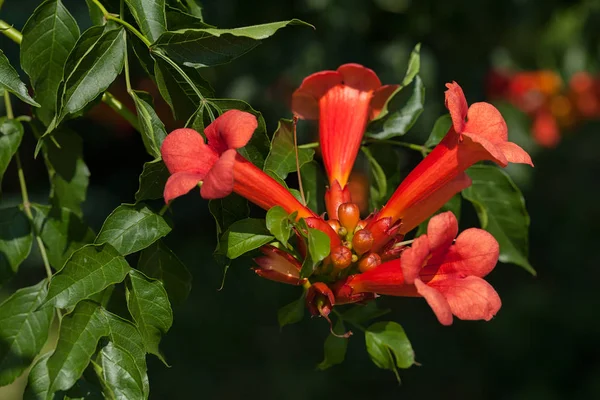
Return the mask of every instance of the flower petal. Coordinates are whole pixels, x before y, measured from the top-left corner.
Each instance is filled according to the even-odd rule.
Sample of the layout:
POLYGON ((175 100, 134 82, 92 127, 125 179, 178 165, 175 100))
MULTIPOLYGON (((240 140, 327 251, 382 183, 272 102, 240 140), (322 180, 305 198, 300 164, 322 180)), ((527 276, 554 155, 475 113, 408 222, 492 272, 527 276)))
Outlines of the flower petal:
POLYGON ((508 162, 516 163, 520 163, 527 164, 533 167, 534 166, 532 162, 531 158, 528 153, 516 144, 511 142, 497 143, 496 147, 502 151, 508 162))
POLYGON ((211 148, 205 145, 204 139, 199 133, 192 129, 182 128, 173 131, 166 137, 161 146, 161 155, 169 171, 173 174, 185 171, 199 173, 205 175, 217 160, 218 156, 211 148))
POLYGON ((430 246, 428 238, 428 235, 422 235, 415 239, 410 248, 403 251, 400 258, 401 262, 400 264, 405 281, 408 284, 412 284, 419 275, 420 271, 421 271, 430 255, 430 246))
POLYGON ((321 71, 313 74, 304 79, 301 85, 292 95, 292 110, 295 115, 302 119, 313 119, 315 120, 319 118, 319 100, 328 90, 334 86, 342 83, 343 79, 340 73, 336 71, 321 71))
POLYGON ((349 63, 341 66, 336 70, 341 74, 343 80, 343 84, 361 91, 373 91, 381 87, 381 82, 374 71, 359 64, 353 63, 349 63))
POLYGON ((447 326, 452 324, 453 320, 451 307, 442 294, 438 290, 423 283, 420 279, 416 279, 414 283, 417 290, 420 295, 423 296, 435 314, 441 324, 447 326))
POLYGON ((495 238, 488 232, 484 230, 475 228, 471 228, 462 232, 457 238, 453 246, 452 245, 444 258, 443 264, 440 268, 439 273, 441 275, 445 274, 458 273, 464 276, 471 276, 484 277, 493 270, 497 263, 499 255, 499 245, 495 238))
POLYGON ((258 125, 256 117, 249 113, 237 110, 228 110, 212 122, 210 125, 205 128, 204 132, 208 140, 208 145, 216 151, 219 155, 230 149, 237 149, 245 146, 251 138, 258 125))
POLYGON ((201 187, 201 194, 204 199, 216 199, 225 197, 232 192, 234 184, 234 175, 233 170, 235 158, 237 153, 236 150, 231 149, 225 151, 206 176, 201 187))
POLYGON ((429 284, 431 289, 441 292, 445 298, 453 314, 460 319, 465 320, 484 320, 488 321, 498 312, 501 307, 501 301, 497 293, 489 283, 479 277, 473 276, 469 276, 461 279, 450 279, 442 280, 429 284))
POLYGON ((384 85, 377 89, 373 94, 370 104, 370 112, 369 119, 371 120, 377 117, 381 112, 387 101, 400 85, 384 85))
POLYGON ((498 147, 498 143, 491 142, 486 138, 476 133, 464 132, 462 134, 463 143, 458 153, 459 162, 460 162, 464 165, 470 166, 479 161, 486 160, 492 161, 505 168, 508 164, 508 161, 502 150, 498 147))
POLYGON ((168 203, 175 198, 184 195, 194 188, 204 177, 205 175, 191 172, 179 172, 170 176, 167 181, 164 190, 164 198, 166 203, 168 203))
POLYGON ((508 129, 505 121, 500 112, 491 104, 484 102, 477 102, 479 103, 474 103, 469 107, 467 115, 467 121, 464 126, 463 132, 469 132, 485 138, 493 143, 504 142, 508 141, 508 129))
POLYGON ((430 248, 432 253, 439 251, 444 251, 448 249, 453 242, 458 232, 458 222, 455 216, 452 212, 448 211, 448 212, 441 213, 431 218, 428 224, 427 233, 430 248))
POLYGON ((456 82, 446 84, 447 89, 445 93, 445 100, 446 106, 450 113, 453 123, 454 128, 457 133, 462 133, 465 125, 465 118, 467 117, 468 105, 462 89, 456 82))

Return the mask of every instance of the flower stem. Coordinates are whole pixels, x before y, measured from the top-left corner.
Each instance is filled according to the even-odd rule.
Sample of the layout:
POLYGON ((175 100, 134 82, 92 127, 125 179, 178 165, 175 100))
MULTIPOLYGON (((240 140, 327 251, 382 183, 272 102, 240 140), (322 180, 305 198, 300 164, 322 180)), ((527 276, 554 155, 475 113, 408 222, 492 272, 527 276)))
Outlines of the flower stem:
POLYGON ((137 117, 122 103, 117 99, 109 92, 105 92, 102 97, 102 101, 126 120, 130 123, 134 129, 141 132, 140 128, 138 125, 137 117))
POLYGON ((319 142, 310 142, 312 143, 308 143, 296 146, 300 149, 306 149, 315 148, 319 147, 319 142))
MULTIPOLYGON (((15 154, 15 158, 17 166, 17 171, 23 202, 23 209, 33 228, 34 225, 34 220, 29 199, 25 178, 19 153, 18 150, 15 154)), ((46 272, 48 280, 50 280, 52 276, 52 272, 45 247, 41 238, 38 233, 34 231, 35 239, 36 239, 46 272)), ((8 119, 13 119, 14 116, 10 99, 10 95, 8 91, 4 91, 4 95, 6 110, 8 119)))

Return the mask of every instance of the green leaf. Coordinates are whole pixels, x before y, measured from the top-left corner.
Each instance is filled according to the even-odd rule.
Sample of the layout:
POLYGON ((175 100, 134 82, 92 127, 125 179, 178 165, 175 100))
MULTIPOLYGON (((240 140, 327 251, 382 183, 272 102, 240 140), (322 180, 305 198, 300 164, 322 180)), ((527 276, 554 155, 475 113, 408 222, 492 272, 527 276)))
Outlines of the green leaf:
POLYGON ((305 310, 305 300, 306 292, 303 292, 302 296, 298 299, 284 306, 279 309, 277 314, 278 322, 281 329, 286 325, 288 325, 300 322, 303 319, 305 310))
POLYGON ((423 234, 427 233, 427 227, 430 220, 432 216, 439 214, 443 212, 451 211, 456 217, 460 221, 462 197, 458 194, 454 196, 444 205, 431 216, 421 223, 418 228, 417 232, 414 237, 417 237, 423 234))
POLYGON ((24 132, 22 124, 14 119, 9 119, 6 117, 0 117, 0 184, 4 174, 12 158, 19 148, 24 132))
POLYGON ((31 105, 38 107, 40 106, 28 93, 27 87, 21 80, 16 70, 11 66, 9 61, 2 50, 0 50, 0 88, 8 91, 16 95, 21 100, 31 105))
POLYGON ((292 230, 292 227, 288 213, 280 206, 275 206, 268 210, 266 217, 266 226, 268 230, 272 233, 275 238, 285 246, 286 246, 292 230))
POLYGON ((156 160, 144 163, 143 170, 139 178, 139 186, 138 190, 135 194, 135 198, 136 202, 147 200, 161 199, 163 196, 164 189, 166 182, 170 175, 170 174, 166 166, 162 160, 156 160))
POLYGON ((49 379, 49 394, 61 390, 66 390, 73 386, 82 374, 95 351, 100 338, 108 335, 108 326, 101 308, 95 303, 88 301, 81 301, 72 312, 62 318, 59 336, 55 351, 47 361, 47 372, 49 379))
POLYGON ((134 18, 141 29, 143 35, 152 42, 156 41, 161 34, 167 30, 167 23, 165 9, 165 0, 125 0, 134 18))
POLYGON ((94 232, 82 220, 78 215, 67 209, 40 205, 38 204, 31 204, 34 216, 33 222, 36 230, 43 241, 50 264, 57 270, 61 269, 68 258, 77 250, 85 245, 93 242, 95 237, 94 232))
POLYGON ((413 91, 411 96, 405 104, 398 90, 387 102, 388 114, 381 118, 373 121, 367 126, 367 131, 366 136, 377 139, 383 140, 404 135, 414 124, 424 109, 425 91, 422 81, 419 76, 415 76, 413 91))
POLYGON ((530 219, 526 208, 524 199, 521 192, 506 172, 494 166, 482 165, 475 165, 468 169, 467 173, 472 180, 472 185, 462 191, 462 196, 473 204, 477 212, 482 227, 493 235, 500 245, 500 261, 506 263, 512 263, 520 266, 532 274, 537 274, 528 261, 528 235, 530 219))
POLYGON ((49 292, 44 305, 53 305, 57 308, 67 308, 75 305, 80 301, 87 298, 96 293, 100 292, 109 286, 123 281, 125 277, 131 268, 125 259, 110 244, 87 245, 74 252, 61 270, 54 275, 50 283, 49 292))
POLYGON ((64 91, 62 97, 62 106, 59 114, 58 121, 70 114, 75 114, 84 108, 89 103, 103 93, 121 72, 124 63, 125 45, 125 31, 121 27, 110 30, 100 26, 94 26, 84 32, 69 55, 65 64, 64 91))
POLYGON ((191 14, 200 19, 203 20, 202 6, 201 5, 199 1, 200 0, 185 0, 188 9, 191 14))
POLYGON ((134 90, 130 92, 131 97, 133 98, 137 113, 140 127, 142 131, 142 139, 147 152, 152 156, 157 159, 161 158, 160 147, 167 134, 164 125, 154 110, 152 97, 148 93, 134 90))
POLYGON ((134 205, 123 204, 115 209, 106 219, 96 239, 95 243, 109 243, 123 255, 134 253, 147 247, 160 238, 166 236, 172 229, 162 216, 154 212, 144 204, 139 203, 134 205))
POLYGON ((400 380, 396 367, 404 369, 408 368, 415 363, 413 349, 402 327, 398 323, 387 321, 382 321, 369 326, 365 332, 365 338, 367 350, 371 359, 379 368, 386 369, 393 371, 399 382, 400 380))
POLYGON ((177 120, 186 121, 197 112, 202 102, 197 92, 206 98, 214 97, 214 91, 210 85, 200 74, 197 70, 183 66, 178 67, 179 71, 165 61, 161 58, 157 58, 154 67, 155 76, 157 85, 162 97, 170 106, 174 116, 177 120), (189 82, 182 76, 182 72, 189 80, 189 82))
POLYGON ((375 158, 372 154, 369 148, 364 146, 360 147, 367 158, 370 168, 370 174, 374 181, 377 186, 371 185, 370 190, 370 199, 373 203, 375 208, 380 208, 387 195, 387 179, 383 170, 383 169, 375 158))
POLYGON ((50 378, 48 374, 47 362, 52 353, 51 351, 41 356, 36 362, 29 373, 27 386, 23 395, 23 400, 46 400, 48 397, 48 392, 50 385, 50 378))
POLYGON ((90 173, 83 159, 82 139, 78 134, 72 131, 61 128, 53 134, 53 140, 43 140, 43 153, 51 183, 51 191, 50 198, 53 205, 59 208, 66 208, 72 211, 78 215, 82 215, 81 204, 85 201, 89 182, 90 173))
MULTIPOLYGON (((294 143, 294 128, 292 120, 281 119, 271 141, 271 149, 265 161, 264 169, 267 173, 272 172, 281 179, 285 180, 290 172, 294 172, 297 170, 296 153, 294 143)), ((314 150, 310 149, 302 149, 298 148, 298 165, 301 167, 312 160, 314 155, 314 150)))
POLYGON ((249 218, 234 222, 222 236, 220 242, 221 253, 225 255, 230 259, 234 259, 246 253, 272 241, 274 238, 267 229, 263 219, 249 218))
POLYGON ((246 199, 234 193, 233 193, 223 198, 211 200, 209 202, 209 209, 215 220, 217 225, 217 232, 219 235, 227 230, 235 222, 247 218, 250 213, 248 203, 246 199))
POLYGON ((303 263, 300 273, 300 278, 307 278, 312 274, 319 263, 329 255, 330 251, 330 239, 325 233, 317 229, 308 228, 307 242, 308 254, 303 263))
POLYGON ((50 308, 36 310, 47 294, 47 283, 45 279, 36 285, 18 290, 0 305, 0 386, 8 385, 24 372, 41 350, 47 339, 49 327, 53 317, 54 310, 50 308))
MULTIPOLYGON (((22 69, 28 74, 35 92, 35 98, 42 106, 37 112, 39 119, 47 126, 57 112, 57 102, 58 90, 63 77, 63 70, 69 53, 75 45, 80 34, 79 28, 76 21, 60 0, 48 0, 38 6, 25 25, 22 32, 23 36, 20 57, 22 69)), ((94 11, 98 12, 98 7, 93 5, 94 11)))
POLYGON ((99 8, 93 1, 94 0, 86 0, 86 2, 88 7, 89 15, 93 25, 103 25, 105 21, 102 13, 99 8))
POLYGON ((188 29, 192 28, 195 29, 214 28, 214 27, 202 21, 202 19, 198 17, 176 8, 167 5, 166 10, 167 25, 169 31, 174 31, 182 29, 188 29))
POLYGON ((239 153, 259 168, 263 169, 266 157, 270 150, 270 143, 267 134, 265 121, 261 113, 255 110, 247 103, 241 100, 229 99, 214 99, 216 100, 211 100, 213 105, 214 105, 220 109, 221 113, 233 109, 244 111, 252 114, 258 119, 258 125, 252 137, 245 147, 238 149, 239 153))
POLYGON ((16 273, 20 264, 28 257, 33 243, 33 236, 31 227, 28 219, 24 212, 17 207, 6 208, 0 209, 0 286, 16 273))
POLYGON ((143 389, 146 399, 148 394, 149 389, 146 360, 146 352, 141 334, 137 328, 133 323, 114 314, 102 308, 102 310, 108 324, 109 333, 108 335, 111 342, 123 349, 130 354, 133 359, 141 377, 142 377, 143 389))
POLYGON ((167 293, 160 281, 149 279, 141 273, 135 270, 130 270, 129 277, 126 287, 126 295, 128 308, 142 336, 145 346, 147 352, 158 356, 161 361, 166 364, 163 356, 158 347, 161 338, 171 327, 173 318, 171 306, 169 302, 167 293))
POLYGON ((142 378, 133 358, 130 354, 121 347, 112 343, 108 343, 98 354, 96 372, 104 388, 107 398, 122 399, 143 399, 144 395, 142 378))
POLYGON ((293 18, 292 20, 231 29, 218 29, 214 28, 200 29, 186 29, 173 32, 166 32, 161 35, 153 46, 153 51, 163 51, 178 64, 196 68, 214 66, 227 63, 251 50, 258 45, 260 41, 273 35, 278 30, 289 25, 296 25, 313 26, 293 18))
POLYGON ((389 106, 393 99, 400 91, 413 82, 414 78, 416 77, 420 70, 420 51, 421 45, 419 42, 414 48, 410 54, 406 72, 401 85, 397 88, 387 101, 383 108, 379 114, 374 120, 378 120, 384 118, 389 112, 389 106))
POLYGON ((323 212, 325 208, 323 203, 325 183, 325 177, 317 162, 313 161, 305 164, 301 167, 301 176, 308 209, 309 208, 319 215, 323 212))
POLYGON ((425 147, 432 148, 436 146, 445 136, 449 130, 452 124, 452 120, 449 114, 445 114, 437 119, 434 125, 431 133, 424 145, 425 147))
POLYGON ((149 277, 159 280, 162 282, 169 296, 170 301, 176 304, 183 304, 187 297, 191 289, 192 276, 185 266, 170 249, 160 240, 141 252, 137 267, 141 271, 149 277))
MULTIPOLYGON (((317 369, 321 370, 325 370, 335 365, 340 364, 344 361, 348 344, 348 339, 340 336, 336 336, 330 333, 326 339, 324 345, 324 358, 322 362, 317 365, 317 369)), ((338 319, 333 330, 340 335, 345 334, 346 329, 342 319, 338 319)))

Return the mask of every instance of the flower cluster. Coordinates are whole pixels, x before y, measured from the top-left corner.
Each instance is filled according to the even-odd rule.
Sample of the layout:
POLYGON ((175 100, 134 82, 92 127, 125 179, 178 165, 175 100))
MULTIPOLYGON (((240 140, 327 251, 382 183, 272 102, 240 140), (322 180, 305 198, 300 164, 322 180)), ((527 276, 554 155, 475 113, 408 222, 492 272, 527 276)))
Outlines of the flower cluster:
POLYGON ((203 131, 208 144, 200 134, 190 129, 179 129, 168 135, 162 146, 163 158, 171 174, 163 194, 167 202, 201 184, 200 195, 207 199, 220 198, 234 192, 266 210, 278 205, 305 225, 295 224, 297 251, 290 252, 286 246, 265 245, 260 249, 263 255, 255 258, 255 272, 262 277, 283 283, 308 287, 306 302, 311 313, 326 317, 335 305, 367 301, 379 295, 424 297, 442 324, 451 325, 453 316, 469 320, 492 318, 502 305, 498 294, 483 278, 496 266, 500 248, 492 235, 480 229, 470 229, 458 234, 458 222, 450 211, 430 218, 427 233, 412 240, 404 240, 407 234, 437 211, 453 196, 472 184, 464 170, 479 161, 490 161, 504 167, 510 162, 532 164, 529 155, 517 145, 508 141, 506 124, 498 110, 488 103, 474 103, 469 108, 461 87, 455 82, 446 85, 446 104, 452 119, 452 125, 444 138, 405 178, 382 209, 362 219, 357 205, 352 201, 348 181, 368 123, 379 114, 397 86, 383 85, 373 71, 357 64, 346 64, 334 71, 320 72, 307 77, 293 94, 292 109, 297 118, 319 120, 319 144, 329 184, 325 194, 326 215, 318 216, 298 200, 283 186, 235 151, 246 145, 257 126, 256 118, 250 114, 235 110, 224 113, 203 131), (318 230, 328 235, 330 247, 329 254, 308 278, 300 275, 307 252, 301 225, 318 230))
POLYGON ((509 102, 532 118, 532 134, 537 143, 545 147, 555 147, 560 140, 561 128, 568 128, 581 121, 600 118, 600 80, 585 72, 579 72, 572 75, 566 86, 561 77, 554 72, 546 70, 520 72, 514 73, 501 70, 492 70, 488 77, 488 95, 490 99, 501 99, 509 102))

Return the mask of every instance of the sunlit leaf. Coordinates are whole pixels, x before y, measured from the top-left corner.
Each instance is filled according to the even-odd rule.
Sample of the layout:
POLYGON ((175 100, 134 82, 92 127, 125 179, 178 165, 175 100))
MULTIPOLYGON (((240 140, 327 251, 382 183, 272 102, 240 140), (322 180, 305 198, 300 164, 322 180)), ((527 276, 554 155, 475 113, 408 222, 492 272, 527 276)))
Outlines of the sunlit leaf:
POLYGON ((167 30, 167 24, 165 10, 165 0, 125 0, 134 18, 141 29, 143 35, 151 42, 156 41, 161 34, 167 30))
POLYGON ((41 350, 48 337, 48 332, 54 311, 51 307, 37 310, 47 294, 47 281, 45 280, 36 285, 19 289, 0 305, 0 386, 4 386, 14 381, 32 362, 41 350))
POLYGON ((110 285, 123 281, 125 277, 131 268, 124 258, 109 243, 100 245, 87 245, 74 252, 61 270, 54 275, 51 281, 45 304, 51 304, 58 308, 65 308, 76 305, 80 301, 94 294, 102 291, 110 285))
POLYGON ((165 363, 164 358, 158 346, 162 336, 170 329, 173 319, 172 309, 168 299, 168 295, 160 281, 147 278, 141 273, 135 270, 131 270, 126 285, 127 290, 126 294, 128 308, 137 326, 145 344, 146 351, 157 356, 165 363))
POLYGON ((101 382, 105 389, 105 392, 111 393, 106 397, 111 397, 117 399, 144 399, 143 381, 140 373, 133 358, 127 351, 117 344, 112 343, 108 343, 99 353, 96 361, 97 365, 96 371, 101 382))
MULTIPOLYGON (((278 127, 273 136, 271 143, 271 149, 265 161, 264 170, 268 173, 272 173, 283 180, 287 178, 288 173, 297 171, 296 153, 293 134, 294 129, 292 120, 287 120, 281 119, 279 123, 278 127)), ((300 167, 313 160, 314 152, 312 149, 306 149, 298 148, 298 165, 300 167)))
POLYGON ((380 368, 393 371, 399 382, 400 380, 397 368, 407 369, 415 363, 413 349, 402 327, 398 323, 387 321, 378 322, 368 327, 365 333, 366 348, 372 361, 380 368))
POLYGON ((317 265, 329 255, 330 251, 330 239, 325 233, 317 229, 308 228, 307 243, 308 253, 303 263, 300 273, 300 278, 308 278, 314 271, 317 265))
POLYGON ((280 242, 285 245, 286 245, 292 231, 292 227, 288 213, 280 206, 276 206, 268 210, 265 221, 266 221, 266 226, 269 231, 280 242))
POLYGON ((163 283, 171 301, 176 304, 182 304, 186 299, 191 289, 192 276, 185 266, 169 248, 163 242, 159 240, 141 252, 137 267, 141 271, 149 277, 159 280, 163 283))
POLYGON ((29 94, 26 85, 21 80, 19 75, 15 69, 11 66, 9 61, 2 50, 0 50, 0 88, 8 91, 16 95, 21 100, 31 105, 39 107, 40 106, 29 94))
POLYGON ((462 196, 473 204, 477 212, 482 228, 490 232, 496 239, 500 246, 500 254, 499 261, 507 263, 513 263, 522 267, 529 272, 535 275, 535 271, 528 261, 528 251, 529 247, 528 236, 530 219, 526 208, 524 199, 521 192, 506 172, 494 166, 482 165, 475 165, 468 169, 467 173, 472 180, 472 185, 462 191, 462 196))
POLYGON ((167 134, 164 125, 154 110, 152 98, 148 93, 140 91, 131 91, 130 94, 134 101, 138 117, 140 127, 142 131, 142 139, 147 152, 156 159, 161 157, 160 149, 161 145, 167 134))
POLYGON ((191 67, 208 67, 226 63, 246 53, 258 45, 260 41, 273 35, 278 30, 289 25, 302 25, 311 27, 313 26, 297 19, 232 29, 218 29, 214 28, 198 29, 185 29, 173 32, 166 32, 162 34, 153 46, 153 50, 163 51, 177 63, 191 67))
POLYGON ((20 265, 27 257, 30 253, 33 241, 33 233, 28 219, 24 212, 17 207, 0 208, 0 286, 16 273, 20 265))
MULTIPOLYGON (((76 21, 60 0, 48 0, 38 6, 23 28, 22 32, 23 36, 20 57, 22 69, 28 74, 35 92, 35 97, 42 107, 35 113, 44 124, 48 125, 57 111, 57 98, 59 86, 63 78, 63 69, 69 53, 73 48, 80 34, 79 28, 76 21)), ((93 4, 93 10, 99 12, 98 7, 93 4)))
POLYGON ((52 354, 52 352, 48 352, 40 357, 33 366, 29 373, 27 386, 23 395, 23 400, 46 400, 48 397, 48 393, 50 385, 50 378, 48 372, 47 363, 48 359, 52 354))
POLYGON ((221 253, 225 255, 230 259, 234 259, 246 253, 272 241, 274 238, 266 228, 265 221, 261 219, 249 218, 232 223, 227 230, 221 237, 220 242, 221 253))
POLYGON ((417 75, 414 80, 413 91, 411 97, 405 102, 401 92, 397 91, 395 95, 387 102, 388 114, 381 118, 373 121, 368 125, 366 136, 378 139, 388 139, 406 134, 416 121, 424 109, 425 91, 421 78, 417 75))
POLYGON ((109 243, 123 255, 134 253, 149 246, 157 240, 170 232, 171 228, 162 216, 154 212, 144 204, 140 203, 133 205, 123 204, 115 209, 106 219, 96 239, 95 243, 109 243))

